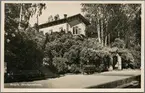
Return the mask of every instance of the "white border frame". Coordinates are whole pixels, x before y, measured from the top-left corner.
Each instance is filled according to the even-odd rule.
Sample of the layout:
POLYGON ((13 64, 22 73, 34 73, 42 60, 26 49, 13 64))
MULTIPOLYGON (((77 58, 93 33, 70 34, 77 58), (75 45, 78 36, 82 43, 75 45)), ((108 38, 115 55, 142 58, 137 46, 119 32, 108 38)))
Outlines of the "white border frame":
POLYGON ((143 1, 1 1, 1 91, 4 92, 21 92, 19 91, 24 92, 144 92, 144 10, 145 12, 144 7, 145 2, 143 1), (44 3, 49 3, 47 2, 52 3, 94 3, 109 4, 107 3, 114 4, 121 4, 125 3, 130 4, 141 4, 141 14, 142 12, 141 19, 142 17, 141 22, 141 88, 139 89, 110 89, 81 89, 54 89, 56 88, 52 89, 40 88, 35 89, 33 88, 34 89, 28 88, 30 89, 26 88, 4 88, 4 17, 5 19, 4 12, 4 4, 7 3, 41 3, 39 2, 44 3))

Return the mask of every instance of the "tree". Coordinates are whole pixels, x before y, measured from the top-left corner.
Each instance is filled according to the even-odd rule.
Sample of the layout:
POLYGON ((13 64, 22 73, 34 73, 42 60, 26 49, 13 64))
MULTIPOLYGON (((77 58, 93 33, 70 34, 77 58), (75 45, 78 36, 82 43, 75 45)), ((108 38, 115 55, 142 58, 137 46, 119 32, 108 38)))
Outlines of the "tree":
POLYGON ((31 10, 31 3, 25 4, 15 3, 17 4, 8 3, 6 4, 5 5, 5 23, 4 27, 5 31, 5 62, 7 62, 8 68, 7 66, 8 72, 13 71, 25 70, 32 69, 37 69, 40 67, 41 67, 43 57, 42 44, 45 38, 43 38, 44 36, 40 33, 34 33, 37 32, 35 29, 30 28, 28 24, 30 16, 34 15, 30 12, 31 10), (19 24, 20 26, 25 29, 19 29, 19 24), (24 21, 24 25, 23 23, 24 21), (43 40, 40 40, 41 39, 43 40))
POLYGON ((28 27, 30 16, 32 16, 32 14, 30 10, 28 9, 30 9, 32 4, 31 3, 23 4, 25 3, 20 3, 19 5, 20 9, 19 14, 19 24, 18 28, 21 29, 22 28, 26 29, 28 27))
POLYGON ((42 13, 42 10, 45 9, 46 9, 46 7, 45 3, 35 3, 37 4, 33 3, 34 4, 30 3, 25 3, 27 4, 23 3, 19 3, 21 4, 17 4, 19 5, 19 10, 20 8, 19 13, 19 24, 18 28, 20 29, 24 27, 22 26, 25 24, 27 26, 23 28, 25 29, 28 27, 30 17, 31 17, 36 14, 37 22, 38 26, 39 24, 39 17, 42 13))
POLYGON ((51 14, 48 18, 48 22, 52 22, 54 20, 52 15, 51 14))
POLYGON ((113 43, 112 42, 112 47, 123 48, 125 48, 125 44, 124 41, 118 38, 117 37, 113 43))
POLYGON ((44 3, 33 3, 31 7, 32 8, 31 11, 33 15, 36 14, 37 22, 38 26, 39 24, 39 17, 42 13, 42 10, 45 9, 46 9, 46 4, 44 3))
POLYGON ((140 41, 142 39, 138 38, 140 39, 137 38, 142 36, 140 36, 141 28, 140 30, 141 22, 141 17, 140 19, 141 11, 141 5, 139 4, 82 4, 82 13, 83 11, 85 15, 91 22, 91 26, 87 28, 89 28, 87 32, 90 35, 88 36, 93 35, 95 34, 99 41, 100 43, 101 41, 102 45, 109 45, 116 39, 114 38, 119 38, 125 40, 126 46, 127 47, 129 47, 130 42, 130 38, 129 37, 133 38, 134 36, 134 40, 140 41), (136 32, 137 31, 139 32, 136 32))

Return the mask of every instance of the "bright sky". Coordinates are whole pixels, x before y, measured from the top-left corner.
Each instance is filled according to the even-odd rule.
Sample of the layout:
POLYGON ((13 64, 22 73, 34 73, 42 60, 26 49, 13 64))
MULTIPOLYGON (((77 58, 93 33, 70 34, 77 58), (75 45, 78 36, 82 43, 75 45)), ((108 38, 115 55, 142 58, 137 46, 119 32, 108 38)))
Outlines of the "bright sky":
MULTIPOLYGON (((39 18, 39 24, 40 24, 44 23, 48 21, 48 18, 51 14, 53 17, 57 14, 59 14, 60 19, 64 17, 64 14, 67 14, 67 16, 71 16, 79 13, 83 14, 81 12, 81 7, 80 3, 46 3, 46 8, 47 9, 43 10, 42 14, 39 18)), ((32 16, 34 17, 30 19, 30 23, 32 26, 35 22, 36 24, 37 19, 36 21, 36 16, 32 16)))

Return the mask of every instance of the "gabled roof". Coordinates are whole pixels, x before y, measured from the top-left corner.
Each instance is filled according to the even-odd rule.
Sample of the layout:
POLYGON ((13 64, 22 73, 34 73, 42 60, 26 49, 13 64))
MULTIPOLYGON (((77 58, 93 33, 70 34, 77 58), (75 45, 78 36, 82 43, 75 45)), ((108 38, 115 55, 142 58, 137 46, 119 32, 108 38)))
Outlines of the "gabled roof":
POLYGON ((52 26, 64 23, 69 22, 75 19, 82 21, 84 24, 89 25, 90 25, 90 22, 86 19, 80 14, 77 14, 66 18, 60 19, 55 21, 49 22, 42 24, 39 25, 39 28, 43 28, 52 26))

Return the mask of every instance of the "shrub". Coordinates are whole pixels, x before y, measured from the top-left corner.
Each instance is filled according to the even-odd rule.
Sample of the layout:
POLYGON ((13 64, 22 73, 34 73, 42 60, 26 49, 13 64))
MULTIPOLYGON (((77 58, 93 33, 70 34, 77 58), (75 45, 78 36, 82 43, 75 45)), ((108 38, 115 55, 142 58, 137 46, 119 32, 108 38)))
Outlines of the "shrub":
POLYGON ((70 47, 76 43, 76 41, 72 39, 65 39, 67 40, 63 43, 64 51, 67 52, 68 51, 70 47))
POLYGON ((124 48, 125 46, 125 45, 124 41, 119 38, 116 38, 114 42, 112 43, 112 47, 124 48))
POLYGON ((131 52, 134 58, 134 62, 136 63, 138 69, 139 67, 140 69, 141 63, 141 46, 140 45, 136 45, 136 46, 130 49, 131 52))
POLYGON ((141 52, 140 51, 132 50, 131 51, 131 52, 134 58, 134 62, 136 63, 138 69, 139 67, 140 69, 141 63, 141 52))
POLYGON ((137 64, 135 64, 133 55, 131 53, 128 49, 119 49, 119 51, 118 51, 121 56, 122 60, 123 68, 129 68, 130 64, 131 66, 132 64, 133 68, 136 68, 137 64))
POLYGON ((57 70, 57 73, 62 74, 66 73, 68 71, 68 67, 66 63, 69 61, 65 58, 58 57, 54 57, 53 60, 53 62, 52 63, 57 70))
POLYGON ((65 52, 64 57, 65 58, 67 58, 70 65, 71 64, 79 64, 80 59, 79 54, 80 54, 81 46, 77 45, 72 45, 74 46, 71 46, 70 50, 67 52, 65 52))
POLYGON ((100 73, 101 72, 105 71, 106 69, 105 70, 105 65, 103 63, 101 64, 98 66, 97 65, 96 71, 100 73))
POLYGON ((49 58, 51 58, 61 56, 61 53, 60 53, 63 48, 64 47, 62 43, 56 40, 52 41, 54 42, 50 42, 46 44, 45 52, 46 56, 47 54, 49 58))
POLYGON ((130 62, 134 62, 134 60, 133 56, 129 50, 127 49, 119 49, 118 53, 119 51, 119 55, 120 53, 122 58, 123 59, 130 62))
POLYGON ((81 71, 80 67, 76 64, 72 64, 70 67, 69 71, 72 73, 80 73, 81 71))
POLYGON ((63 43, 68 39, 72 39, 73 37, 74 36, 70 33, 65 33, 67 34, 63 34, 59 39, 59 41, 63 43))
POLYGON ((101 50, 103 48, 102 44, 100 44, 96 38, 88 38, 90 39, 85 39, 82 45, 83 46, 88 48, 92 48, 96 50, 101 50))
MULTIPOLYGON (((8 73, 9 71, 22 70, 28 70, 37 69, 42 65, 43 53, 42 49, 34 39, 35 38, 29 37, 27 36, 29 36, 27 32, 24 31, 20 32, 22 31, 18 31, 15 33, 15 37, 11 38, 11 41, 8 43, 6 43, 5 48, 5 53, 6 51, 5 58, 5 62, 6 60, 8 67, 7 67, 8 69, 8 73)), ((29 31, 31 32, 31 28, 29 31)))
POLYGON ((101 63, 102 65, 103 63, 102 67, 103 66, 105 67, 101 69, 104 69, 100 71, 102 71, 106 69, 106 68, 109 64, 109 60, 108 57, 110 57, 110 53, 108 51, 100 50, 96 50, 85 48, 84 47, 80 53, 80 61, 82 65, 88 64, 86 65, 91 65, 91 64, 96 66, 97 68, 101 66, 101 63), (106 63, 107 61, 108 63, 106 63))
POLYGON ((83 41, 85 38, 85 36, 81 34, 82 35, 76 35, 73 37, 75 40, 79 40, 83 41))

